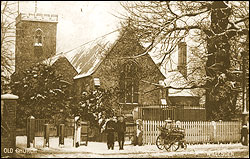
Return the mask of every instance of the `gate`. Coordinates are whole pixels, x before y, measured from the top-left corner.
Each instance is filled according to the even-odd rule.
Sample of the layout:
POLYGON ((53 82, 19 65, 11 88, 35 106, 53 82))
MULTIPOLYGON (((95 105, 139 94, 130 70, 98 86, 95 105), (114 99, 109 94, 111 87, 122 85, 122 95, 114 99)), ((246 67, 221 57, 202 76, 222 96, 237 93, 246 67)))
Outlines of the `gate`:
POLYGON ((35 136, 38 137, 43 137, 44 133, 44 124, 49 124, 50 134, 50 136, 57 136, 57 128, 55 124, 55 121, 50 119, 35 119, 35 136))
MULTIPOLYGON (((49 119, 35 119, 35 136, 38 137, 43 137, 44 133, 44 124, 49 124, 49 130, 50 134, 48 135, 53 136, 54 136, 54 137, 59 135, 57 130, 59 130, 59 124, 57 124, 56 125, 55 120, 49 119)), ((65 137, 69 136, 73 136, 74 126, 74 121, 69 121, 65 123, 65 137)))

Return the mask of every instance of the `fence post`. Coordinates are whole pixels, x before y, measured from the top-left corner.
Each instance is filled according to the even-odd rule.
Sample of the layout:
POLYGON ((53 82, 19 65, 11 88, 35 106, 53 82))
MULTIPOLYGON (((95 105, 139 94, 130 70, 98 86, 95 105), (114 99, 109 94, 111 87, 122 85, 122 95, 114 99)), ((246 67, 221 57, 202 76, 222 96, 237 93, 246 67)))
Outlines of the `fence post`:
POLYGON ((44 124, 44 143, 43 147, 49 147, 49 124, 44 124))
POLYGON ((216 142, 216 122, 214 121, 211 122, 212 126, 212 141, 215 142, 216 142))
POLYGON ((59 127, 59 145, 64 145, 64 134, 65 128, 64 124, 60 124, 59 127))
POLYGON ((26 128, 27 132, 26 130, 27 136, 27 148, 33 147, 32 148, 35 146, 35 139, 34 141, 35 137, 35 118, 32 116, 31 116, 27 118, 27 126, 26 128), (31 142, 32 144, 32 145, 30 144, 31 142))

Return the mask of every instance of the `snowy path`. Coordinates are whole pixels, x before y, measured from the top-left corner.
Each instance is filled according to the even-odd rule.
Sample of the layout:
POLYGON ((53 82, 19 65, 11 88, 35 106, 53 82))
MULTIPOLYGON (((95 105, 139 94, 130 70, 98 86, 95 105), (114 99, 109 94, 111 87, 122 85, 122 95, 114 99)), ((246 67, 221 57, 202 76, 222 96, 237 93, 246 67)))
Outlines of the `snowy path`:
MULTIPOLYGON (((241 157, 249 157, 249 146, 243 146, 239 143, 235 144, 215 144, 193 145, 188 145, 188 148, 186 150, 180 149, 175 152, 168 152, 165 150, 160 150, 154 145, 135 146, 131 145, 127 142, 124 147, 124 150, 119 150, 118 144, 116 141, 114 150, 107 150, 107 147, 105 143, 95 142, 89 142, 87 146, 81 146, 77 148, 72 147, 73 142, 71 138, 65 138, 65 143, 64 147, 58 147, 58 138, 52 137, 50 139, 50 148, 42 148, 43 138, 41 137, 36 137, 36 146, 37 150, 32 153, 21 154, 19 153, 19 157, 26 154, 26 157, 42 157, 46 158, 53 157, 74 157, 78 158, 79 157, 83 158, 96 157, 124 157, 128 158, 139 157, 143 158, 144 157, 205 157, 228 157, 232 158, 241 157)), ((17 147, 21 149, 25 149, 29 151, 26 147, 26 143, 27 141, 25 136, 17 136, 17 147)))

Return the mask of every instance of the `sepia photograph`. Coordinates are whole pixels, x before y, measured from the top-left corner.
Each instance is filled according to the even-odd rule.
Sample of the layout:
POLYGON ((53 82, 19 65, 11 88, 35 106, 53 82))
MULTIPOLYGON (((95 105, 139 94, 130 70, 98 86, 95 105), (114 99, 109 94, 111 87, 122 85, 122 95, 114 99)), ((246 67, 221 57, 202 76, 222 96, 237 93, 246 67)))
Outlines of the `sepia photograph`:
POLYGON ((1 158, 249 158, 249 1, 1 1, 1 158))

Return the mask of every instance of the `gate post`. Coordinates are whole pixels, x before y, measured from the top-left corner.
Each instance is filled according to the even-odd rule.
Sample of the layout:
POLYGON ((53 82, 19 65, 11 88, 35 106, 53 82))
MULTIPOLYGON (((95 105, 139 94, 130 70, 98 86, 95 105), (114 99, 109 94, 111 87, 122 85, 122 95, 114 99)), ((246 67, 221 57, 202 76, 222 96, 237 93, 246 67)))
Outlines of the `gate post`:
POLYGON ((5 94, 1 95, 1 158, 9 157, 12 158, 16 158, 16 115, 16 111, 17 101, 19 97, 15 95, 11 94, 5 94))
POLYGON ((214 121, 211 122, 212 126, 212 137, 211 135, 212 139, 212 142, 215 143, 217 139, 216 138, 216 122, 214 121))
POLYGON ((31 116, 27 118, 27 131, 26 129, 27 135, 27 148, 34 147, 35 147, 35 118, 32 116, 31 116), (30 144, 31 142, 32 144, 32 145, 30 144))
POLYGON ((49 124, 44 124, 44 143, 43 147, 49 147, 49 124))
POLYGON ((81 129, 80 138, 80 144, 81 142, 81 141, 85 140, 85 146, 87 146, 88 142, 88 135, 89 131, 88 133, 89 129, 88 131, 89 127, 89 122, 88 121, 86 122, 80 122, 81 129))
POLYGON ((65 128, 64 124, 60 124, 59 127, 59 146, 62 145, 64 145, 64 132, 65 128))

